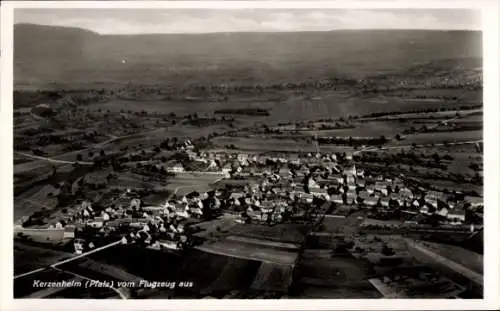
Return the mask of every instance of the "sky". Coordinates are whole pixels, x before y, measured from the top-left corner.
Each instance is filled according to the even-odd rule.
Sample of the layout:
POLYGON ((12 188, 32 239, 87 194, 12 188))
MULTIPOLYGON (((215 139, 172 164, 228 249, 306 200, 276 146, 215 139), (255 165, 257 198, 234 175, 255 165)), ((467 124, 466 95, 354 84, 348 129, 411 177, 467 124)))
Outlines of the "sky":
POLYGON ((84 28, 102 34, 180 33, 239 32, 271 32, 294 31, 324 31, 342 29, 428 29, 451 30, 480 30, 481 24, 481 16, 479 11, 452 9, 379 9, 365 10, 343 9, 328 9, 324 10, 314 9, 232 9, 228 10, 202 9, 98 9, 16 9, 14 15, 15 23, 30 23, 46 25, 66 26, 84 28))

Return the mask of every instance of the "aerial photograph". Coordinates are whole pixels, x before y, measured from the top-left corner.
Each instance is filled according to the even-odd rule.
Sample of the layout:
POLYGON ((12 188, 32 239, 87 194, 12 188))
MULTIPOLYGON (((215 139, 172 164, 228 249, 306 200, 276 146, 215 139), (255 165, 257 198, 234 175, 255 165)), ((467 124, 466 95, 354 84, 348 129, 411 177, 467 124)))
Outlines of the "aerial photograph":
POLYGON ((13 298, 96 299, 483 299, 483 71, 481 13, 472 9, 167 9, 16 8, 14 12, 13 169, 13 298))

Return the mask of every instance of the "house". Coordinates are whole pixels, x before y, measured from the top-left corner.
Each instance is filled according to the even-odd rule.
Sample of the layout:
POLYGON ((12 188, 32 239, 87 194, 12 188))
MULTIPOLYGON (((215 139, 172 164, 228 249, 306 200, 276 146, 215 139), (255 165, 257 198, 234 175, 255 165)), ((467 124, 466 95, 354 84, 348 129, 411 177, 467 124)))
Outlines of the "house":
POLYGON ((237 200, 244 197, 246 195, 242 192, 233 192, 232 194, 231 192, 230 199, 237 200))
POLYGON ((104 226, 102 225, 104 225, 102 221, 88 221, 86 224, 91 227, 94 228, 100 228, 104 226))
POLYGON ((343 203, 343 199, 341 195, 331 195, 330 197, 330 201, 331 201, 337 204, 341 204, 343 203))
POLYGON ((384 197, 380 199, 380 205, 383 207, 389 207, 389 203, 390 199, 388 197, 384 197))
POLYGON ((227 176, 229 176, 231 171, 232 171, 232 165, 230 163, 226 163, 222 168, 222 173, 223 173, 227 176))
POLYGON ((320 186, 313 178, 309 178, 308 181, 308 187, 309 189, 320 188, 320 186))
POLYGON ((375 191, 375 185, 367 185, 366 188, 365 188, 368 193, 373 194, 375 191))
POLYGON ((429 204, 435 208, 439 207, 438 206, 438 200, 434 198, 427 198, 426 196, 425 202, 429 204))
POLYGON ((355 192, 353 191, 349 191, 348 193, 347 191, 346 198, 346 204, 354 204, 357 196, 355 192))
POLYGON ((398 206, 402 206, 404 204, 405 200, 399 193, 391 193, 390 197, 389 195, 390 203, 391 201, 393 205, 398 206))
POLYGON ((185 171, 183 165, 181 163, 177 163, 173 166, 168 168, 167 171, 173 173, 180 173, 185 171))
POLYGON ((473 208, 476 208, 480 206, 483 206, 483 198, 481 197, 465 196, 464 199, 465 202, 471 204, 469 205, 473 208))
POLYGON ((241 165, 248 165, 248 155, 244 153, 240 153, 237 155, 237 159, 241 165))
POLYGON ((83 210, 87 210, 92 211, 92 205, 88 200, 87 202, 86 200, 82 202, 81 207, 83 210))
POLYGON ((369 197, 367 198, 363 201, 364 205, 368 206, 369 207, 373 207, 377 205, 379 200, 379 198, 377 197, 369 197))
POLYGON ((364 200, 368 199, 370 197, 370 193, 367 191, 360 191, 358 195, 358 197, 364 200))
POLYGON ((381 181, 377 181, 375 184, 375 190, 382 193, 382 194, 387 195, 388 193, 388 184, 385 182, 381 181))
POLYGON ((299 193, 298 196, 300 200, 305 202, 308 203, 312 203, 313 201, 313 195, 309 193, 299 193))
POLYGON ((357 179, 356 182, 357 186, 362 187, 360 188, 364 188, 366 185, 365 180, 361 179, 357 179))
POLYGON ((409 200, 413 199, 413 194, 411 190, 405 187, 400 187, 400 189, 398 193, 398 195, 400 195, 403 200, 409 200))
POLYGON ((266 201, 264 201, 262 206, 260 208, 261 213, 268 214, 268 213, 272 213, 274 209, 274 207, 270 201, 271 204, 266 204, 266 201))
POLYGON ((460 222, 464 222, 466 218, 466 214, 464 209, 454 209, 449 211, 448 210, 447 218, 450 220, 460 222))
POLYGON ((429 207, 426 205, 422 205, 424 206, 420 207, 420 210, 419 210, 421 214, 431 215, 429 214, 431 214, 430 211, 429 207))
POLYGON ((83 250, 83 244, 81 240, 75 240, 74 245, 75 253, 78 254, 82 254, 83 250))
POLYGON ((161 245, 159 246, 162 247, 169 249, 175 250, 179 249, 178 244, 176 241, 170 240, 160 240, 157 242, 161 245))
POLYGON ((437 191, 428 191, 425 195, 425 201, 432 200, 432 201, 440 199, 441 200, 446 201, 446 199, 447 199, 445 194, 441 192, 437 191))
POLYGON ((355 176, 351 175, 348 175, 346 178, 346 184, 350 185, 354 185, 355 187, 355 183, 356 181, 355 176))
POLYGON ((201 208, 199 207, 193 207, 195 208, 190 208, 189 213, 198 218, 202 217, 203 216, 203 212, 201 208))
POLYGON ((328 194, 327 189, 321 188, 314 188, 310 190, 310 192, 313 196, 317 197, 321 197, 327 199, 329 199, 329 195, 328 194))
POLYGON ((130 205, 130 209, 139 209, 141 206, 141 200, 136 198, 135 198, 131 200, 130 205))
POLYGON ((298 155, 296 154, 292 154, 288 157, 289 163, 290 163, 294 165, 300 165, 300 159, 298 155))
POLYGON ((281 178, 288 178, 292 176, 292 175, 291 171, 287 168, 281 168, 278 173, 281 178))
POLYGON ((446 207, 442 207, 442 208, 436 210, 435 214, 445 217, 449 216, 448 215, 448 209, 446 207))
POLYGON ((69 225, 64 228, 63 238, 74 238, 75 236, 75 226, 71 225, 69 225))
POLYGON ((364 174, 365 174, 364 170, 360 169, 362 170, 357 170, 356 172, 356 176, 359 178, 364 178, 364 174))
POLYGON ((353 180, 350 180, 348 176, 347 186, 349 191, 353 191, 356 190, 357 187, 353 180))

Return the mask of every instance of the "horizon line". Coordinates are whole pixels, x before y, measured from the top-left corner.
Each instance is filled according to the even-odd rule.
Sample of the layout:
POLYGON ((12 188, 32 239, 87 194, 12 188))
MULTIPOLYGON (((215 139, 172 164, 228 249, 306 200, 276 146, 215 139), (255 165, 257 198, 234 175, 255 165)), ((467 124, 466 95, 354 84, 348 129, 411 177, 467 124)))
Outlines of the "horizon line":
POLYGON ((238 33, 240 34, 263 33, 295 33, 318 32, 353 31, 425 31, 448 32, 458 31, 459 32, 482 32, 482 29, 468 29, 446 28, 342 28, 319 30, 305 30, 301 29, 293 30, 261 30, 257 31, 253 30, 243 31, 222 31, 190 32, 141 32, 119 33, 104 33, 92 30, 84 27, 63 25, 43 24, 24 22, 15 23, 12 25, 26 25, 48 27, 57 28, 78 29, 96 34, 102 36, 107 36, 114 35, 118 36, 141 35, 195 35, 218 34, 238 33))

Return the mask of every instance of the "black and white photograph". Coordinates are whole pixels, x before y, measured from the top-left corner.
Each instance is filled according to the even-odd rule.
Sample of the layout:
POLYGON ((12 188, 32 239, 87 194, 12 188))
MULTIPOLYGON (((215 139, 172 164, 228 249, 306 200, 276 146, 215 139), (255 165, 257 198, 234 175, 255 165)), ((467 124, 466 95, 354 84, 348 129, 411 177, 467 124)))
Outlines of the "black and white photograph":
POLYGON ((485 300, 485 256, 486 209, 499 209, 485 200, 485 176, 490 168, 483 166, 486 106, 483 102, 483 13, 477 8, 378 8, 150 7, 92 7, 14 7, 12 21, 12 143, 11 182, 3 186, 12 188, 12 218, 7 217, 12 248, 13 296, 14 300, 50 299, 172 300, 379 299, 485 300))

